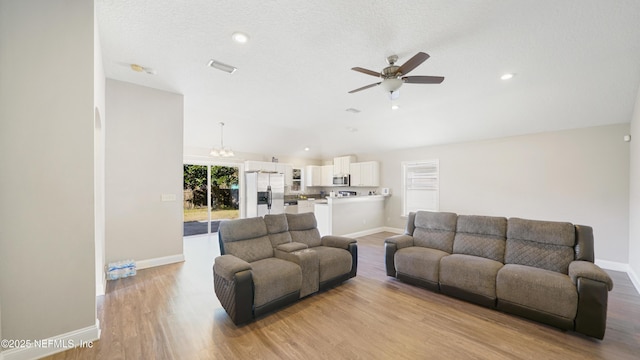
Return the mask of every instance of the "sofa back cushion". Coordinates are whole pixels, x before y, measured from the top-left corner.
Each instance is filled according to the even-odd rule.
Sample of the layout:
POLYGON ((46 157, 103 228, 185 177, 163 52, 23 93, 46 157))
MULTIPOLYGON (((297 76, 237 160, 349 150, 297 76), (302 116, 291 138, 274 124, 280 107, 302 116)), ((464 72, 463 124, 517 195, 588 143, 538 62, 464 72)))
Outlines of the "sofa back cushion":
POLYGON ((264 219, 260 217, 252 218, 221 221, 218 232, 222 254, 230 254, 248 262, 252 262, 274 256, 273 248, 269 237, 264 219))
POLYGON ((505 255, 505 264, 515 264, 531 266, 567 274, 569 263, 574 260, 575 228, 573 224, 564 222, 539 221, 516 218, 510 218, 508 222, 505 255))
POLYGON ((415 228, 413 232, 414 245, 431 248, 451 253, 453 250, 453 240, 455 235, 457 216, 455 213, 441 212, 418 211, 415 215, 415 228))
POLYGON ((274 215, 268 214, 263 216, 267 227, 268 235, 270 239, 271 243, 274 248, 279 245, 292 242, 292 239, 289 230, 286 215, 284 214, 276 214, 274 215))
POLYGON ((304 213, 300 214, 286 214, 289 231, 293 242, 303 243, 310 247, 320 246, 322 243, 320 234, 317 228, 317 222, 314 213, 304 213))
POLYGON ((507 229, 507 219, 503 217, 478 216, 460 215, 457 220, 456 234, 454 239, 453 252, 459 254, 464 254, 482 257, 504 263, 505 244, 507 229))

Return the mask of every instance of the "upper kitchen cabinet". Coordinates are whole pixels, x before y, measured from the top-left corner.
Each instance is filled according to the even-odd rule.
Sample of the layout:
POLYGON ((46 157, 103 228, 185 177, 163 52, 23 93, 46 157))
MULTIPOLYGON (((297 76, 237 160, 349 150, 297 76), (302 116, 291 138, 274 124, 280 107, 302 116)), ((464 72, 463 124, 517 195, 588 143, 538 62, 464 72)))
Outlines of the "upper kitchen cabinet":
POLYGON ((279 163, 259 161, 245 161, 245 172, 269 172, 280 173, 284 174, 285 186, 293 186, 293 166, 290 164, 279 163))
POLYGON ((333 175, 339 176, 340 175, 348 175, 350 172, 350 164, 356 161, 356 156, 343 156, 334 158, 333 175))
POLYGON ((268 172, 277 172, 277 167, 278 163, 258 161, 246 161, 245 164, 245 171, 248 172, 261 172, 259 171, 268 172))
POLYGON ((370 162, 350 163, 350 182, 351 186, 374 187, 379 186, 379 162, 375 161, 368 161, 370 162))
POLYGON ((322 166, 309 165, 305 167, 305 177, 304 175, 305 186, 309 187, 316 186, 322 186, 322 166))
POLYGON ((301 168, 292 168, 291 185, 291 191, 294 192, 299 192, 304 191, 304 186, 303 179, 304 177, 302 173, 303 172, 301 168))
POLYGON ((326 165, 321 167, 321 186, 333 186, 334 166, 330 165, 326 165))

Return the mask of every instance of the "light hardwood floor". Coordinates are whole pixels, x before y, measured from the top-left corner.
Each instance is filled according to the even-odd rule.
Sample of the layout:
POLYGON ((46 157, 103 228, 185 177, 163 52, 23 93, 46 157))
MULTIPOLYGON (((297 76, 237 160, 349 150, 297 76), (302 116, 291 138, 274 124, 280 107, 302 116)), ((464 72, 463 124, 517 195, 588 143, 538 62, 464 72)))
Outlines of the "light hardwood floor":
POLYGON ((386 276, 384 268, 383 242, 390 232, 358 238, 359 256, 358 275, 334 289, 311 296, 244 326, 236 327, 227 316, 214 295, 211 270, 214 257, 218 254, 216 237, 192 237, 185 240, 186 262, 139 271, 135 277, 108 282, 107 295, 100 299, 98 312, 103 334, 93 348, 75 349, 54 355, 50 359, 428 359, 640 359, 640 297, 625 273, 610 272, 615 282, 614 290, 609 294, 608 325, 603 341, 560 330, 406 284, 386 276))

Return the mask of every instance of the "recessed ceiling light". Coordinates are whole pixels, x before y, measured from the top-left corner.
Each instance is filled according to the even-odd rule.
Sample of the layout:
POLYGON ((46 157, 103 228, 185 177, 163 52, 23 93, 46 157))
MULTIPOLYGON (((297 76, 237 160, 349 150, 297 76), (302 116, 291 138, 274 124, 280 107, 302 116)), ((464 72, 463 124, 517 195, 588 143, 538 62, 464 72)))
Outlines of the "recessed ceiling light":
POLYGON ((237 69, 236 67, 222 63, 212 59, 212 60, 209 61, 208 66, 233 74, 237 69))
POLYGON ((247 43, 249 39, 248 35, 244 33, 240 32, 236 32, 232 34, 232 39, 236 42, 242 44, 247 43))
POLYGON ((311 149, 309 147, 305 147, 304 150, 304 151, 308 151, 311 149))
POLYGON ((515 74, 511 73, 507 73, 503 74, 500 78, 503 80, 508 80, 514 77, 515 74))
POLYGON ((399 109, 399 105, 395 104, 394 103, 391 107, 392 110, 395 110, 399 109))

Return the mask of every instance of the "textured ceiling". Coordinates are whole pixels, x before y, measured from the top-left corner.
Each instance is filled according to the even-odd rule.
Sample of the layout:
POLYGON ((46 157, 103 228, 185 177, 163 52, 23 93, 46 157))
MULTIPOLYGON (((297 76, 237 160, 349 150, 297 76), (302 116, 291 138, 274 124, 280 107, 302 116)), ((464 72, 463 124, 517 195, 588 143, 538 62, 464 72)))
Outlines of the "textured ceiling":
POLYGON ((355 0, 303 1, 271 0, 260 1, 162 0, 145 1, 97 0, 96 7, 106 77, 183 94, 185 101, 184 148, 210 148, 220 143, 220 121, 225 121, 225 143, 237 152, 261 153, 265 155, 325 158, 343 154, 379 152, 394 149, 599 125, 629 122, 640 80, 640 1, 563 0, 504 1, 385 1, 355 0), (378 81, 373 77, 349 69, 356 66, 378 71, 386 66, 385 57, 397 53, 400 65, 420 50, 432 56, 409 74, 446 76, 441 85, 403 84, 397 110, 391 110, 391 101, 377 86, 351 95, 347 91, 378 81), (238 67, 233 75, 206 66, 210 58, 238 67), (132 72, 128 67, 131 62, 155 69, 156 75, 132 72), (249 33, 250 41, 243 45, 232 42, 231 33, 238 31, 249 33), (511 81, 499 80, 505 72, 517 73, 511 81), (345 112, 347 108, 360 109, 360 113, 345 112))

